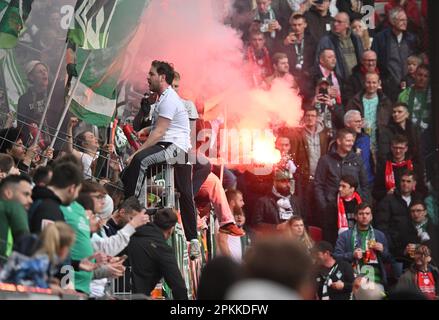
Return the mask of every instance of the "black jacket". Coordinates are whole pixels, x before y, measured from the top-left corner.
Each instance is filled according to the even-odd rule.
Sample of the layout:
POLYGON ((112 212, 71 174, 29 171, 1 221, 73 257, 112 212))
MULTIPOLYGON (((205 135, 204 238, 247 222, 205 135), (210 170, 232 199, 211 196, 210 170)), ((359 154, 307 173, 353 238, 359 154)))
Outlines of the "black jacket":
POLYGON ((407 72, 406 61, 409 56, 417 53, 417 40, 416 36, 408 32, 404 32, 401 43, 397 44, 397 40, 391 28, 388 28, 375 35, 372 45, 372 50, 377 53, 378 63, 378 68, 385 73, 382 75, 383 85, 383 89, 386 94, 392 101, 396 101, 400 92, 400 83, 407 72), (397 70, 393 70, 396 66, 397 70))
POLYGON ((109 237, 118 234, 116 233, 124 227, 120 227, 122 226, 117 225, 113 219, 114 218, 110 218, 107 223, 105 228, 104 229, 107 236, 109 237))
POLYGON ((341 177, 348 174, 353 175, 359 183, 358 191, 363 200, 367 201, 370 199, 367 173, 361 157, 352 151, 343 159, 334 149, 330 153, 321 157, 318 162, 315 175, 315 194, 318 207, 321 210, 325 210, 328 204, 335 203, 339 187, 341 177))
MULTIPOLYGON (((18 127, 22 129, 23 144, 27 145, 31 142, 30 129, 30 124, 34 123, 38 125, 41 123, 43 113, 46 102, 46 93, 36 93, 31 86, 19 99, 17 106, 17 115, 18 127)), ((47 112, 43 127, 44 134, 41 136, 48 146, 52 138, 55 131, 64 109, 59 106, 64 105, 64 81, 58 81, 55 86, 54 94, 53 94, 50 105, 47 112)), ((65 139, 65 132, 67 132, 67 126, 71 115, 69 111, 61 126, 54 148, 56 150, 63 148, 65 139)))
POLYGON ((317 44, 313 38, 310 33, 305 33, 304 37, 303 52, 303 63, 302 68, 303 69, 299 70, 295 67, 298 62, 295 45, 290 45, 286 46, 281 42, 275 52, 282 52, 287 55, 290 69, 290 73, 294 76, 299 86, 302 93, 306 96, 313 93, 314 88, 310 88, 310 83, 311 75, 314 64, 314 59, 316 47, 317 44))
POLYGON ((377 137, 378 149, 377 155, 378 161, 382 161, 386 159, 388 155, 391 151, 391 141, 394 136, 398 134, 405 136, 409 140, 408 147, 408 154, 417 162, 424 166, 424 161, 421 161, 421 156, 420 149, 421 141, 419 128, 415 127, 409 118, 406 122, 406 127, 404 130, 391 119, 389 123, 386 127, 378 128, 378 133, 377 137))
POLYGON ((413 223, 410 221, 405 227, 401 229, 401 248, 398 250, 402 257, 405 248, 409 243, 416 244, 423 244, 427 246, 431 251, 432 262, 435 266, 439 266, 439 230, 438 226, 434 225, 431 221, 427 222, 426 232, 429 234, 430 240, 422 242, 413 223))
POLYGON ((334 19, 330 14, 329 10, 326 16, 322 17, 319 13, 315 8, 316 7, 312 7, 309 11, 304 14, 307 22, 307 29, 317 43, 328 31, 327 25, 330 27, 334 19))
POLYGON ((23 95, 19 98, 17 106, 17 115, 18 127, 22 128, 23 132, 22 134, 24 139, 23 141, 26 146, 29 140, 30 128, 28 125, 32 123, 39 125, 41 121, 44 109, 46 102, 46 97, 45 93, 36 93, 31 86, 23 95))
MULTIPOLYGON (((351 0, 337 0, 336 4, 339 11, 340 12, 345 12, 349 15, 350 19, 351 22, 356 19, 362 19, 366 14, 359 13, 352 10, 352 5, 351 0)), ((362 2, 362 6, 364 6, 368 5, 374 7, 375 1, 373 0, 363 0, 362 2)))
POLYGON ((361 70, 361 63, 360 63, 352 69, 352 73, 345 85, 343 95, 343 101, 346 105, 355 95, 364 90, 364 85, 365 75, 361 70))
MULTIPOLYGON (((341 290, 337 290, 333 289, 328 286, 328 294, 330 300, 349 300, 351 295, 352 289, 352 285, 354 281, 354 275, 352 265, 345 261, 341 259, 336 259, 336 266, 334 270, 328 278, 334 283, 341 280, 344 284, 344 288, 341 290)), ((317 293, 320 299, 322 298, 322 292, 324 284, 330 270, 326 268, 321 267, 318 272, 316 277, 317 283, 317 293)))
POLYGON ((163 277, 171 289, 174 299, 181 300, 186 300, 188 299, 186 286, 178 266, 174 251, 167 243, 164 237, 162 230, 152 223, 149 223, 137 229, 136 233, 132 236, 128 245, 128 255, 130 264, 132 269, 133 293, 139 293, 149 295, 159 281, 163 277))
POLYGON ((65 221, 63 214, 60 208, 62 204, 61 199, 57 196, 49 189, 45 187, 34 187, 32 197, 34 201, 29 211, 29 225, 31 233, 40 233, 42 229, 42 220, 59 221, 65 221))
MULTIPOLYGON (((378 204, 376 212, 374 215, 374 226, 385 234, 389 243, 389 251, 395 256, 400 256, 404 248, 403 234, 403 230, 407 230, 408 227, 411 220, 408 205, 398 192, 393 193, 395 194, 385 196, 383 200, 378 204)), ((412 201, 421 197, 417 194, 413 192, 412 197, 412 201)))
POLYGON ((138 112, 133 121, 133 128, 135 131, 139 131, 144 128, 152 124, 150 120, 148 120, 151 108, 151 104, 145 96, 141 101, 140 106, 139 112, 138 112))
MULTIPOLYGON (((272 193, 261 198, 257 201, 254 213, 252 217, 251 225, 256 226, 261 223, 268 224, 277 225, 281 223, 287 221, 280 218, 277 202, 280 198, 276 196, 272 193)), ((290 202, 292 209, 294 215, 301 215, 298 198, 293 195, 290 198, 290 202)))

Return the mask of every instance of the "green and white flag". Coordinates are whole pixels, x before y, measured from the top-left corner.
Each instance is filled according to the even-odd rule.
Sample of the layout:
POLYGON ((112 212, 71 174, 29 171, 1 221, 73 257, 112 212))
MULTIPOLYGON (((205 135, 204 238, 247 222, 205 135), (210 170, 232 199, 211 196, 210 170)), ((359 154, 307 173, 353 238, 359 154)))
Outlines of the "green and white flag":
MULTIPOLYGON (((77 49, 77 70, 81 68, 89 54, 91 55, 86 68, 74 93, 74 97, 70 106, 70 111, 78 118, 86 122, 100 127, 106 126, 111 122, 116 106, 116 88, 120 72, 118 66, 114 65, 120 48, 109 48, 97 50, 89 51, 81 49, 77 49)), ((70 88, 74 88, 78 78, 74 77, 70 88)))
POLYGON ((123 42, 127 41, 130 34, 136 27, 139 19, 143 13, 144 9, 149 4, 150 0, 78 0, 75 6, 74 16, 67 36, 70 42, 74 43, 79 47, 90 50, 118 46, 123 42))
POLYGON ((24 24, 30 13, 33 0, 0 0, 0 48, 14 48, 17 44, 20 33, 23 28, 24 24))
POLYGON ((18 102, 19 97, 25 93, 27 86, 27 82, 24 73, 19 64, 17 64, 15 58, 14 49, 0 49, 0 86, 6 90, 6 95, 8 100, 9 110, 16 110, 18 102))
POLYGON ((72 23, 67 36, 70 41, 85 49, 101 49, 107 47, 110 25, 116 8, 117 0, 78 0, 75 6, 74 15, 72 23))
MULTIPOLYGON (((79 46, 76 51, 77 58, 76 65, 76 71, 81 70, 88 54, 91 54, 84 73, 81 78, 77 88, 73 94, 73 99, 70 109, 73 114, 85 122, 99 126, 106 126, 110 123, 115 112, 117 95, 116 88, 122 68, 124 52, 135 31, 144 10, 151 0, 78 0, 76 8, 81 9, 82 15, 75 12, 75 20, 77 16, 88 17, 87 23, 82 23, 82 26, 91 26, 84 29, 76 20, 76 29, 69 31, 68 39, 79 46)), ((73 77, 71 88, 75 86, 77 78, 73 77)))

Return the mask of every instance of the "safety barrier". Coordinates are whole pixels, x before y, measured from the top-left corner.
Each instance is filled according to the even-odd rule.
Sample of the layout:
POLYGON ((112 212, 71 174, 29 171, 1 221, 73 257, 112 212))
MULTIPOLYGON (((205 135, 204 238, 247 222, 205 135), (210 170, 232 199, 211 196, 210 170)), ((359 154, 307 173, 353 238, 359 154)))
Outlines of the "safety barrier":
MULTIPOLYGON (((208 260, 214 256, 214 250, 210 249, 215 247, 214 232, 214 218, 213 211, 211 211, 207 228, 198 231, 198 235, 201 246, 201 257, 192 261, 189 257, 189 247, 185 236, 180 214, 174 232, 168 242, 174 249, 178 266, 186 285, 189 299, 195 299, 197 291, 198 283, 202 268, 208 260)), ((148 209, 160 207, 174 208, 179 211, 178 193, 175 192, 174 181, 174 167, 170 164, 164 164, 150 168, 147 177, 144 189, 146 202, 145 205, 148 209)), ((128 267, 124 276, 112 281, 112 293, 117 296, 131 295, 131 289, 130 268, 128 267)), ((152 293, 153 298, 159 299, 164 296, 172 299, 172 291, 163 279, 152 293)))

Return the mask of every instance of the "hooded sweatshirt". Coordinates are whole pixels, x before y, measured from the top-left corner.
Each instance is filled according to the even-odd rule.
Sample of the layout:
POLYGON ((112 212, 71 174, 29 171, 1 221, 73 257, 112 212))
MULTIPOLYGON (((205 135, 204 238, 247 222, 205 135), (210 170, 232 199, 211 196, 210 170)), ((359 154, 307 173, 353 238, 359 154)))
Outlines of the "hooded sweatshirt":
POLYGON ((65 221, 63 213, 60 207, 62 204, 61 199, 51 190, 46 187, 34 187, 32 197, 34 201, 29 211, 29 226, 31 233, 40 233, 44 226, 48 223, 58 221, 65 221))
POLYGON ((186 286, 178 266, 174 251, 167 243, 162 231, 159 227, 152 223, 147 224, 138 228, 136 233, 131 238, 128 248, 128 252, 129 262, 132 268, 133 293, 139 293, 149 295, 159 281, 163 277, 171 289, 174 298, 178 300, 186 300, 188 299, 186 286))

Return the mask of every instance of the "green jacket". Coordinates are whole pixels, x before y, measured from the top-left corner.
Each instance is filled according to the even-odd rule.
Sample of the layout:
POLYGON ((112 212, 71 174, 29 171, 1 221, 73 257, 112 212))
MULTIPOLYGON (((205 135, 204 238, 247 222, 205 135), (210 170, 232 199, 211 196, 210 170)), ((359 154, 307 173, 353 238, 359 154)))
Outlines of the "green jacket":
POLYGON ((6 257, 8 236, 10 231, 14 240, 14 241, 23 235, 29 233, 28 219, 27 214, 23 206, 17 202, 0 200, 0 260, 2 260, 2 257, 6 257))
POLYGON ((423 130, 427 129, 431 124, 431 90, 429 89, 422 91, 417 91, 413 86, 408 88, 401 92, 399 96, 398 101, 408 104, 411 117, 413 123, 418 126, 423 130))
MULTIPOLYGON (((62 206, 60 207, 66 222, 75 231, 76 239, 70 251, 71 259, 79 261, 94 254, 94 251, 92 247, 90 235, 90 226, 84 208, 77 202, 75 201, 68 206, 62 206)), ((92 279, 93 273, 84 271, 75 271, 75 280, 74 278, 75 289, 88 294, 90 293, 90 284, 92 279)))

